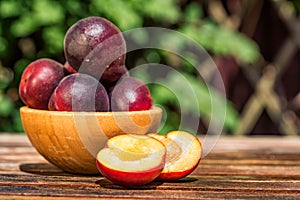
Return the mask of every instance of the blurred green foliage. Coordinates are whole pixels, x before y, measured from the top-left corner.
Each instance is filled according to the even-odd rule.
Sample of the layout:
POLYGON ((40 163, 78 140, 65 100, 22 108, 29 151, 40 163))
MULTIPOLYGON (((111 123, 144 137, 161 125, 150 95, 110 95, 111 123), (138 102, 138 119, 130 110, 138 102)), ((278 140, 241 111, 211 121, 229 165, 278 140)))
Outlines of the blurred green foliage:
MULTIPOLYGON (((173 0, 88 0, 81 1, 71 0, 58 1, 50 0, 0 0, 0 131, 22 131, 19 114, 19 107, 23 104, 18 97, 18 86, 22 72, 29 63, 37 58, 48 57, 64 63, 63 46, 64 35, 68 28, 79 19, 90 16, 102 16, 112 21, 123 31, 146 26, 164 27, 179 31, 194 39, 213 55, 227 55, 235 57, 239 62, 250 63, 256 61, 259 56, 259 50, 256 44, 251 40, 238 32, 231 31, 221 26, 204 14, 201 3, 197 1, 173 0)), ((128 56, 128 66, 135 66, 141 62, 155 62, 160 61, 171 66, 176 61, 176 67, 185 75, 197 92, 197 97, 200 101, 200 112, 208 116, 210 115, 210 101, 207 91, 188 63, 183 60, 174 59, 174 56, 158 50, 147 50, 128 56)), ((162 87, 149 87, 152 91, 155 102, 164 105, 167 113, 172 117, 168 118, 164 131, 173 130, 180 119, 179 114, 174 107, 175 97, 171 95, 162 87)), ((238 114, 232 105, 228 103, 224 129, 229 132, 235 129, 239 119, 238 114)), ((170 77, 167 81, 176 83, 175 77, 170 77)), ((215 98, 221 101, 222 97, 215 92, 215 98)), ((193 105, 188 104, 188 110, 193 111, 193 105)))

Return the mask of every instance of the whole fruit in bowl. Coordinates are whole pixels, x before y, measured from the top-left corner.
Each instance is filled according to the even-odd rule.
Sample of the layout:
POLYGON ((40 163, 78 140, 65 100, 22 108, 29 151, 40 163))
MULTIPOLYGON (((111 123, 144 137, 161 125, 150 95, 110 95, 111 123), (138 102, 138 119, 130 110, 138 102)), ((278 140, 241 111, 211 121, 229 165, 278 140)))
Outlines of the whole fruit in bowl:
POLYGON ((24 71, 22 75, 19 87, 19 94, 22 101, 28 106, 32 108, 48 110, 48 102, 54 90, 64 76, 64 69, 63 65, 59 63, 54 60, 46 58, 42 58, 37 60, 36 60, 29 64, 24 71))
POLYGON ((135 78, 131 77, 126 77, 122 79, 121 79, 113 89, 110 93, 111 105, 111 106, 112 111, 129 111, 146 110, 150 109, 153 104, 152 97, 150 91, 147 86, 141 81, 135 78))
POLYGON ((78 21, 69 28, 65 36, 64 43, 64 49, 66 60, 75 71, 88 74, 98 79, 103 75, 103 79, 109 80, 114 78, 110 77, 111 73, 104 73, 105 70, 114 71, 114 69, 118 70, 118 67, 125 64, 126 45, 124 37, 118 28, 112 22, 100 17, 94 16, 82 19, 78 21))
POLYGON ((112 66, 114 67, 109 66, 107 67, 101 77, 100 82, 108 89, 115 86, 116 83, 123 78, 128 77, 129 77, 128 69, 127 69, 126 65, 121 65, 117 66, 112 66))
MULTIPOLYGON (((27 106, 21 107, 20 112, 21 119, 24 130, 32 144, 41 155, 51 163, 67 172, 83 174, 92 174, 99 173, 95 163, 96 155, 105 145, 108 140, 115 136, 127 134, 144 135, 155 131, 159 128, 163 110, 153 105, 150 91, 144 83, 134 78, 130 77, 125 63, 126 45, 122 33, 112 22, 100 17, 87 17, 75 23, 66 33, 64 43, 64 48, 66 60, 64 66, 50 59, 43 59, 35 61, 25 69, 19 88, 21 98, 27 106), (110 102, 114 102, 114 109, 112 109, 110 102), (112 97, 111 91, 115 91, 112 97)), ((155 142, 162 143, 152 138, 155 142)))
POLYGON ((55 89, 49 101, 49 110, 66 111, 94 111, 98 112, 103 111, 101 112, 109 111, 109 99, 106 91, 103 85, 97 80, 91 76, 84 74, 76 73, 67 76, 63 78, 55 89))

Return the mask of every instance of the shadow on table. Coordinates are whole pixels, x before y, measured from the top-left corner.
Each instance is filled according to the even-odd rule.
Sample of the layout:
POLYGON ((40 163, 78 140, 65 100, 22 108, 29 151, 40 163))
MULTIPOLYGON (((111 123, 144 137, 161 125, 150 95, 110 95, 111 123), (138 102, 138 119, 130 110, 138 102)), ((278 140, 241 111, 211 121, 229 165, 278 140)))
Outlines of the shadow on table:
MULTIPOLYGON (((24 172, 33 174, 37 175, 54 176, 93 176, 93 177, 97 176, 102 177, 101 174, 91 175, 83 175, 73 174, 65 172, 62 170, 49 163, 22 163, 24 164, 20 164, 19 169, 24 172)), ((154 181, 148 184, 139 186, 130 187, 126 187, 126 189, 139 190, 154 190, 159 186, 165 183, 182 183, 193 182, 199 180, 196 178, 190 177, 186 177, 175 181, 161 182, 163 181, 154 181)), ((94 182, 100 186, 100 187, 109 189, 124 190, 124 187, 115 184, 103 177, 94 182)))
POLYGON ((169 183, 185 183, 197 181, 199 179, 192 177, 186 177, 182 178, 178 180, 170 181, 166 181, 169 183))
POLYGON ((96 184, 99 184, 102 188, 113 189, 117 189, 124 190, 124 188, 128 189, 137 190, 154 190, 159 186, 165 183, 182 183, 193 182, 199 180, 196 178, 190 177, 186 177, 175 181, 161 182, 163 181, 154 181, 149 183, 145 185, 135 186, 128 187, 124 187, 117 185, 106 179, 101 179, 96 181, 96 184))
POLYGON ((101 180, 97 180, 96 183, 97 184, 103 188, 110 189, 117 189, 124 190, 124 188, 134 190, 154 190, 160 185, 164 183, 160 182, 152 182, 145 185, 135 186, 125 187, 117 185, 106 179, 99 179, 101 180))
MULTIPOLYGON (((20 164, 19 168, 21 171, 33 174, 42 175, 60 176, 74 176, 74 174, 69 173, 65 172, 62 170, 49 163, 22 163, 24 164, 20 164)), ((94 174, 93 176, 95 176, 94 174)))

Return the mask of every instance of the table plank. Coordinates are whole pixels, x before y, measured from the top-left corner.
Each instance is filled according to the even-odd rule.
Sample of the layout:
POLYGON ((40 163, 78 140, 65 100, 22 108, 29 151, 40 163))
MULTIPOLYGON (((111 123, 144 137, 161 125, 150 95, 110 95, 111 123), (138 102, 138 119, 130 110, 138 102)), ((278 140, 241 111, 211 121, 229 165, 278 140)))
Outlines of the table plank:
POLYGON ((300 195, 300 139, 295 137, 220 137, 215 147, 200 163, 197 169, 189 176, 181 180, 174 182, 156 182, 143 186, 128 189, 113 184, 102 176, 83 176, 66 173, 50 164, 42 157, 33 148, 25 135, 0 134, 0 199, 39 199, 42 197, 45 199, 74 199, 74 197, 82 199, 92 198, 127 199, 195 199, 208 198, 219 199, 230 198, 281 199, 297 199, 300 195))

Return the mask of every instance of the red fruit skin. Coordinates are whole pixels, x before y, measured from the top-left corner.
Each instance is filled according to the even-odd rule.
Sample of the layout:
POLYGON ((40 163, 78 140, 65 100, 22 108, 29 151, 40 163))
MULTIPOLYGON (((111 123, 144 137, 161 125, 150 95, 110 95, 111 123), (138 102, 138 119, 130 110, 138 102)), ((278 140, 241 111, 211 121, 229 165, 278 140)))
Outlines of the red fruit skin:
POLYGON ((51 111, 57 111, 57 106, 56 108, 55 100, 56 98, 54 93, 53 93, 50 98, 49 102, 48 103, 48 110, 51 111))
POLYGON ((124 65, 121 65, 117 66, 108 66, 103 73, 101 77, 100 82, 106 87, 104 88, 109 88, 114 86, 121 78, 129 77, 129 75, 127 67, 124 65))
POLYGON ((64 67, 66 71, 68 74, 73 74, 78 72, 66 61, 64 65, 64 67))
POLYGON ((119 171, 112 169, 109 168, 104 165, 96 159, 96 164, 98 169, 102 175, 114 183, 123 186, 127 187, 139 185, 144 185, 154 180, 159 176, 161 171, 162 171, 164 164, 164 158, 162 161, 158 166, 152 169, 146 170, 148 171, 133 172, 119 171))
POLYGON ((135 78, 131 77, 126 77, 122 79, 121 80, 121 81, 117 83, 113 89, 110 94, 111 103, 111 107, 112 111, 131 111, 148 110, 152 107, 153 103, 152 97, 150 91, 146 85, 141 81, 135 78))
POLYGON ((107 67, 112 68, 116 68, 120 65, 125 65, 126 49, 126 43, 124 38, 120 30, 111 22, 106 19, 96 16, 92 16, 80 20, 70 27, 67 32, 65 36, 64 43, 64 50, 66 59, 75 71, 88 74, 95 77, 99 81, 102 74, 107 67))
POLYGON ((53 92, 48 104, 48 109, 54 111, 75 111, 98 112, 107 112, 109 109, 109 100, 108 95, 105 89, 100 82, 91 76, 85 74, 75 73, 67 76, 62 79, 53 92))
POLYGON ((185 177, 192 173, 197 167, 199 164, 201 160, 202 154, 203 154, 202 145, 198 139, 196 141, 198 142, 201 149, 201 153, 197 163, 196 163, 188 169, 183 171, 179 171, 163 172, 158 176, 156 180, 161 181, 175 181, 185 177))
POLYGON ((28 106, 32 108, 39 109, 47 110, 48 106, 48 102, 54 90, 60 81, 64 76, 64 70, 63 65, 51 59, 46 58, 42 58, 35 61, 29 64, 24 71, 22 75, 19 87, 19 94, 22 101, 28 106))
POLYGON ((164 173, 160 173, 160 174, 157 178, 156 180, 161 181, 174 181, 178 180, 187 176, 194 171, 197 167, 201 159, 199 159, 196 165, 193 166, 187 170, 183 171, 171 172, 164 173))

